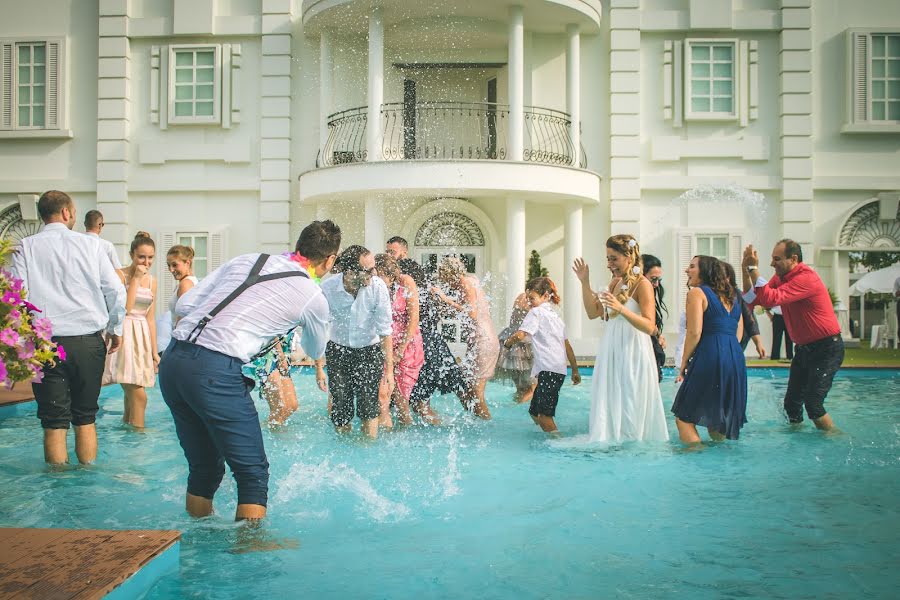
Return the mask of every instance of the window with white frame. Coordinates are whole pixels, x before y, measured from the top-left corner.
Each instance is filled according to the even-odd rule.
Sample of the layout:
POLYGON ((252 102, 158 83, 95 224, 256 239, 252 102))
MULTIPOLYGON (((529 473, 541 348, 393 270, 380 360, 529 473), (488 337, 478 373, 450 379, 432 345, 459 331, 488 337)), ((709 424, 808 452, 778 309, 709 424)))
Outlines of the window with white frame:
POLYGON ((208 247, 209 235, 206 233, 184 233, 178 232, 176 236, 178 244, 191 247, 194 251, 193 268, 194 275, 199 278, 207 276, 209 269, 209 252, 208 247))
POLYGON ((695 236, 696 255, 702 255, 711 256, 720 260, 729 261, 729 236, 726 234, 713 235, 709 234, 699 234, 695 236))
POLYGON ((18 40, 0 40, 0 132, 6 132, 3 137, 34 134, 43 135, 41 131, 62 130, 64 126, 63 91, 64 39, 18 40))
POLYGON ((218 123, 220 119, 220 77, 221 67, 218 46, 195 46, 171 46, 169 60, 170 69, 169 76, 170 87, 169 92, 169 123, 218 123))
POLYGON ((736 119, 735 66, 736 42, 732 40, 710 41, 687 40, 686 49, 688 58, 685 79, 686 119, 736 119))
POLYGON ((848 132, 886 131, 894 133, 900 131, 900 31, 870 30, 848 30, 847 41, 848 46, 849 88, 847 119, 843 131, 848 132))

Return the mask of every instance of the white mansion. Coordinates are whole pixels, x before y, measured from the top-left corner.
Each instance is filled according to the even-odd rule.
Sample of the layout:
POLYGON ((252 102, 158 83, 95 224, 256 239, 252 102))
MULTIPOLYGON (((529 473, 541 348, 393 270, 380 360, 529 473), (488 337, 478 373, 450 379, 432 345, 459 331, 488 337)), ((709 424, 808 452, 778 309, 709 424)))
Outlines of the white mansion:
MULTIPOLYGON (((743 245, 756 243, 765 257, 776 240, 788 236, 802 243, 806 259, 846 302, 849 250, 900 250, 900 2, 889 0, 277 0, 0 0, 0 236, 20 237, 36 230, 35 196, 48 188, 68 191, 81 214, 95 207, 105 214, 105 234, 123 255, 136 230, 148 230, 159 242, 159 267, 167 247, 180 241, 196 247, 198 276, 233 256, 254 251, 282 252, 290 247, 303 224, 316 217, 334 218, 345 231, 345 241, 380 250, 392 234, 409 239, 415 257, 428 263, 449 252, 462 253, 470 269, 488 279, 498 325, 524 282, 528 254, 536 249, 563 293, 565 318, 578 353, 590 353, 600 325, 583 320, 578 289, 568 265, 582 254, 592 267, 595 287, 606 281, 603 241, 612 233, 633 233, 646 251, 663 259, 673 330, 684 294, 683 268, 695 252, 738 262, 743 245)), ((171 294, 171 280, 161 268, 162 293, 171 294)))

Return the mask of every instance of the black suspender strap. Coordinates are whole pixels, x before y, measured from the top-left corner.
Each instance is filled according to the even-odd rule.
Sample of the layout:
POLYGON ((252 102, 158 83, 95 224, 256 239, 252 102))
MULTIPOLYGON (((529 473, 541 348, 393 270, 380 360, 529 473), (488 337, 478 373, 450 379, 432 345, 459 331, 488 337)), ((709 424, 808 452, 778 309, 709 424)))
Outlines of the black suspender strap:
POLYGON ((244 282, 242 283, 204 317, 198 323, 189 335, 186 341, 194 344, 209 322, 246 290, 256 284, 289 277, 301 276, 310 278, 306 272, 298 271, 282 272, 263 275, 259 275, 270 256, 266 254, 261 254, 253 266, 244 282))

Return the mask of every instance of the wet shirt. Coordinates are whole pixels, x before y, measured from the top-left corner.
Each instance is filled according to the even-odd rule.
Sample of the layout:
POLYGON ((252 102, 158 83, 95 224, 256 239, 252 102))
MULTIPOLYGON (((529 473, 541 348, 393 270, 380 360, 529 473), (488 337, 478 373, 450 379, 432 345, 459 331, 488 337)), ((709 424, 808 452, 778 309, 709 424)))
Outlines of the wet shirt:
POLYGON ((752 305, 760 305, 766 307, 780 306, 782 311, 788 333, 793 341, 801 346, 841 333, 841 329, 836 317, 828 291, 818 274, 804 263, 800 263, 782 278, 775 276, 767 282, 762 278, 758 278, 752 290, 744 294, 744 299, 752 305))
POLYGON ((566 338, 565 324, 556 312, 545 303, 530 310, 524 319, 519 329, 528 333, 531 337, 534 360, 531 375, 535 377, 542 371, 546 371, 566 375, 567 371, 565 342, 566 338))
POLYGON ((379 277, 372 277, 370 284, 359 289, 355 298, 345 290, 342 275, 336 275, 325 280, 322 284, 321 288, 330 308, 330 340, 339 345, 354 348, 361 348, 380 343, 381 338, 392 335, 392 323, 391 302, 386 284, 379 277))
MULTIPOLYGON (((198 345, 247 362, 275 338, 286 334, 297 327, 302 327, 301 344, 305 352, 314 359, 323 356, 328 334, 328 304, 318 286, 309 277, 295 276, 258 283, 245 290, 210 321, 195 341, 198 345)), ((199 322, 246 279, 260 254, 246 254, 233 259, 203 279, 176 302, 175 314, 181 318, 172 334, 173 339, 185 341, 199 322)), ((291 271, 302 272, 303 268, 295 262, 282 256, 270 256, 261 271, 262 275, 291 271)))

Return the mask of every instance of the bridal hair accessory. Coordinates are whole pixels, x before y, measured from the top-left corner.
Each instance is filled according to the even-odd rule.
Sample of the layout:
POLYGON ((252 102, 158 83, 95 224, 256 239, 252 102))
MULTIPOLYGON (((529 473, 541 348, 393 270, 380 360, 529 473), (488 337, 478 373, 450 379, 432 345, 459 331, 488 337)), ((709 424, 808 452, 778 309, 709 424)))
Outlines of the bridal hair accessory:
POLYGON ((287 252, 282 255, 299 264, 307 273, 313 282, 320 286, 321 283, 321 278, 317 276, 314 269, 310 265, 309 259, 297 252, 287 252))
POLYGON ((629 240, 628 244, 629 248, 633 248, 637 246, 637 241, 633 238, 629 240))
POLYGON ((638 275, 641 273, 641 269, 639 267, 635 266, 632 268, 632 272, 634 275, 638 275))

